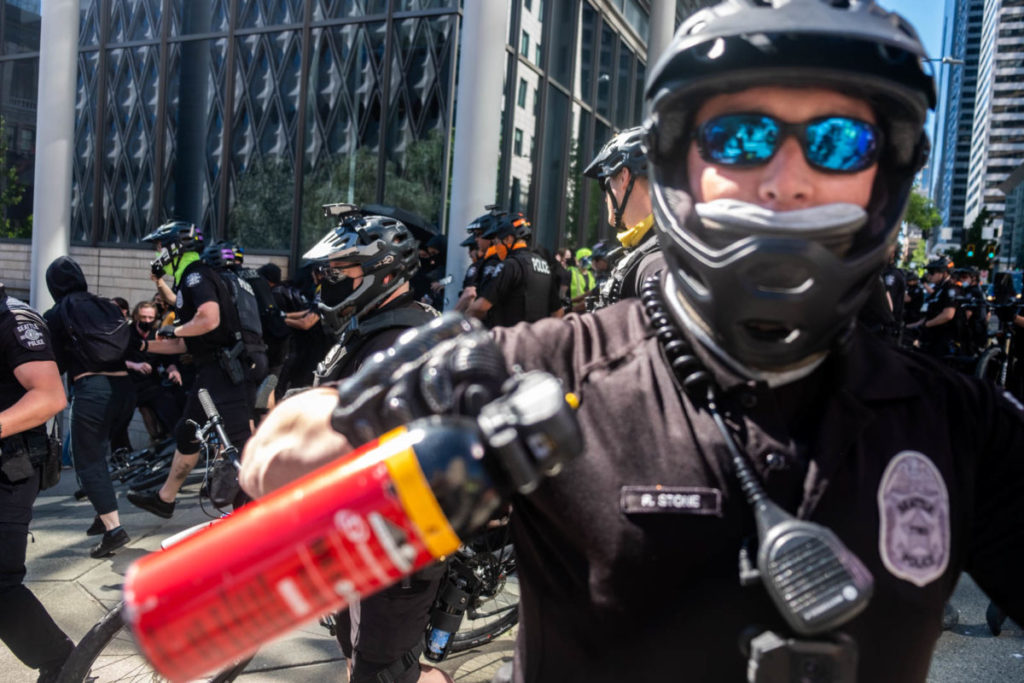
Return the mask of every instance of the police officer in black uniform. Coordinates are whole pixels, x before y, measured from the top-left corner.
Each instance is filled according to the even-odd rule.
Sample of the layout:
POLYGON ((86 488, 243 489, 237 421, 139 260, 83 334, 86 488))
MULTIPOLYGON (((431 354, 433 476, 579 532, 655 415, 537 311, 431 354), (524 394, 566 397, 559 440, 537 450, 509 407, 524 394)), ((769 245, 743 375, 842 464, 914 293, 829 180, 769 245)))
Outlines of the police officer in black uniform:
POLYGON ((957 350, 956 342, 958 335, 957 329, 958 289, 950 274, 948 259, 942 258, 930 261, 926 267, 926 280, 930 289, 924 303, 924 317, 912 326, 921 329, 921 347, 926 353, 939 358, 955 355, 957 350))
POLYGON ((486 236, 493 233, 494 228, 508 214, 497 205, 488 205, 486 213, 473 220, 467 228, 468 232, 475 237, 479 261, 475 281, 472 287, 466 286, 455 309, 461 312, 466 312, 489 282, 496 278, 501 271, 507 251, 497 240, 486 236))
MULTIPOLYGON (((989 385, 884 342, 856 326, 856 317, 895 240, 915 175, 927 157, 926 112, 935 105, 934 83, 921 67, 925 52, 910 24, 870 2, 732 0, 689 17, 650 75, 646 137, 654 208, 667 269, 635 299, 588 314, 491 331, 509 366, 551 371, 577 396, 586 452, 527 496, 513 496, 513 529, 521 591, 515 681, 744 680, 792 681, 812 671, 824 680, 925 682, 945 603, 964 570, 1012 619, 1024 620, 1024 586, 1018 573, 1023 560, 1024 416, 1021 405, 989 385), (804 587, 841 576, 844 587, 819 608, 851 607, 833 626, 802 633, 752 565, 774 522, 754 523, 769 500, 789 514, 832 530, 838 552, 852 568, 826 577, 807 563, 786 564, 804 587)), ((328 425, 339 396, 325 391, 308 395, 254 437, 242 482, 255 493, 275 474, 336 457, 339 438, 328 425), (301 448, 288 447, 298 429, 301 448)))
POLYGON ((0 603, 0 640, 28 667, 39 670, 39 682, 49 683, 57 680, 61 667, 73 648, 73 644, 30 590, 23 585, 29 524, 32 516, 32 507, 40 488, 40 466, 47 453, 46 421, 59 413, 66 405, 65 394, 56 363, 47 327, 38 313, 16 298, 9 296, 0 283, 0 346, 3 360, 0 364, 0 603))
POLYGON ((597 179, 605 193, 609 223, 614 228, 621 248, 608 253, 614 264, 609 277, 601 286, 596 302, 597 309, 627 298, 639 296, 639 284, 647 277, 662 270, 664 264, 653 228, 654 218, 651 209, 646 154, 643 147, 642 128, 634 127, 621 132, 608 141, 584 171, 584 176, 597 179))
POLYGON ((968 353, 973 355, 981 351, 988 342, 988 323, 989 313, 985 294, 980 284, 980 275, 977 268, 970 267, 964 270, 964 278, 961 288, 962 300, 961 309, 964 314, 963 346, 968 353))
MULTIPOLYGON (((334 214, 339 223, 303 256, 323 274, 319 310, 324 329, 335 342, 315 372, 316 386, 347 378, 375 353, 388 349, 405 330, 428 322, 438 315, 435 309, 415 300, 409 283, 419 268, 418 245, 406 225, 391 217, 365 215, 355 207, 343 214, 334 214)), ((438 586, 445 572, 443 563, 421 571, 402 582, 366 600, 354 604, 337 616, 337 637, 349 663, 349 681, 409 683, 445 680, 444 673, 426 666, 422 676, 418 661, 423 648, 423 635, 438 586)))
POLYGON ((478 289, 478 298, 469 306, 468 314, 483 320, 488 327, 511 326, 521 322, 531 322, 558 313, 561 309, 549 264, 543 257, 529 249, 527 241, 530 235, 530 225, 523 213, 504 214, 491 228, 484 232, 484 237, 492 240, 496 245, 498 252, 505 254, 499 275, 478 289))
POLYGON ((183 221, 173 221, 159 227, 142 240, 159 245, 161 252, 152 264, 153 271, 169 273, 174 279, 176 327, 160 331, 161 339, 143 344, 142 350, 158 354, 191 354, 195 364, 195 380, 188 392, 184 411, 174 430, 177 446, 168 478, 159 489, 147 491, 129 491, 126 498, 135 505, 164 519, 173 516, 176 496, 199 458, 199 445, 188 419, 203 424, 207 419, 198 398, 198 389, 206 388, 223 418, 228 436, 234 445, 241 448, 249 436, 251 411, 245 380, 245 348, 238 316, 226 285, 214 269, 200 261, 200 252, 203 247, 202 234, 194 224, 183 221))

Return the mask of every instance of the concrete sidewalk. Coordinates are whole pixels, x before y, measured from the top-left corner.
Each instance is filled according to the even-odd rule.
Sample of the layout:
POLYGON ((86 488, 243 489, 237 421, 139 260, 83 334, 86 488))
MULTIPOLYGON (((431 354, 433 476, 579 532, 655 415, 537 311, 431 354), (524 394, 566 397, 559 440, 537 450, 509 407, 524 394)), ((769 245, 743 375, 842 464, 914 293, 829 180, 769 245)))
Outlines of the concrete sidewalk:
MULTIPOLYGON (((116 486, 122 523, 132 539, 132 543, 102 561, 90 558, 88 552, 100 537, 87 537, 85 532, 92 522, 94 511, 88 501, 76 501, 72 495, 77 486, 73 470, 64 470, 59 485, 41 494, 36 502, 28 549, 28 573, 26 583, 40 599, 60 626, 76 642, 108 611, 119 602, 125 573, 132 561, 158 548, 162 539, 207 519, 199 507, 198 484, 188 486, 182 491, 173 519, 164 520, 134 507, 124 499, 124 486, 116 486)), ((345 664, 338 645, 326 630, 314 623, 264 647, 240 679, 244 681, 293 681, 300 682, 345 681, 345 664)), ((489 683, 497 667, 512 657, 514 630, 481 649, 452 656, 440 666, 461 683, 489 683)), ((32 683, 37 679, 35 673, 23 665, 0 643, 0 679, 6 683, 32 683)))

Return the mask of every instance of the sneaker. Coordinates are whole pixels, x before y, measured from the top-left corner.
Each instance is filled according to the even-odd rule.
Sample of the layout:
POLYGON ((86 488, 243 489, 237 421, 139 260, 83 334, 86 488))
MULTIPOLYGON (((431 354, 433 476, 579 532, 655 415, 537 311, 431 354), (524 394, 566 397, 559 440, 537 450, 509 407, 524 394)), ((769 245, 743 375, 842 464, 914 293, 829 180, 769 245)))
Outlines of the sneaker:
POLYGON ((993 636, 999 636, 1002 630, 1002 627, 1007 617, 1006 613, 1001 610, 996 604, 990 602, 986 611, 986 622, 993 636))
POLYGON ((108 556, 114 551, 124 546, 131 541, 126 531, 121 526, 115 529, 104 533, 99 544, 93 547, 90 552, 90 556, 96 559, 102 558, 108 556))
POLYGON ((105 527, 99 516, 100 515, 96 515, 91 526, 90 526, 86 532, 87 536, 94 536, 102 534, 106 531, 105 527))
POLYGON ((143 492, 135 491, 129 491, 126 496, 129 502, 138 507, 151 513, 163 518, 168 519, 172 517, 175 506, 174 502, 169 503, 162 500, 159 496, 157 490, 143 492))
POLYGON ((86 491, 85 493, 84 489, 79 488, 73 494, 76 500, 84 500, 87 496, 86 491))

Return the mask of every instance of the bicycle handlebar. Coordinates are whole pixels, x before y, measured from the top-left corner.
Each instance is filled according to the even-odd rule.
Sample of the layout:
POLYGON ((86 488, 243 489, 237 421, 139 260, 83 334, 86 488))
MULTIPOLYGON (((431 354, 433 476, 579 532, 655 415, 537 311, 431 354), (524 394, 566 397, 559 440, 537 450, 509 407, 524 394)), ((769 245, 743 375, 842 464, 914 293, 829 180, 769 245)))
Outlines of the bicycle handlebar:
POLYGON ((240 466, 237 449, 232 444, 226 432, 223 420, 212 399, 208 392, 205 388, 200 388, 197 393, 200 402, 206 415, 208 420, 212 425, 223 447, 222 455, 228 458, 236 467, 240 466))

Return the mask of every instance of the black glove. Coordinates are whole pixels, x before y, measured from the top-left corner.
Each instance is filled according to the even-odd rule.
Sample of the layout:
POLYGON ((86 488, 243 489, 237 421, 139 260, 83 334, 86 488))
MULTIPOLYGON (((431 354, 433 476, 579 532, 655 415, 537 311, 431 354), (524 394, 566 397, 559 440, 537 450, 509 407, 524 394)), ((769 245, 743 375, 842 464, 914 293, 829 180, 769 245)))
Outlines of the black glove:
POLYGON ((176 331, 175 327, 171 325, 166 326, 162 327, 156 333, 158 337, 162 338, 171 339, 176 338, 176 331))
POLYGON ((332 426, 347 437, 354 446, 360 445, 416 418, 431 415, 454 415, 477 416, 484 405, 502 395, 502 386, 509 377, 503 356, 480 323, 456 313, 449 313, 431 322, 406 332, 387 353, 377 354, 362 366, 358 372, 339 385, 339 405, 332 418, 332 426))

